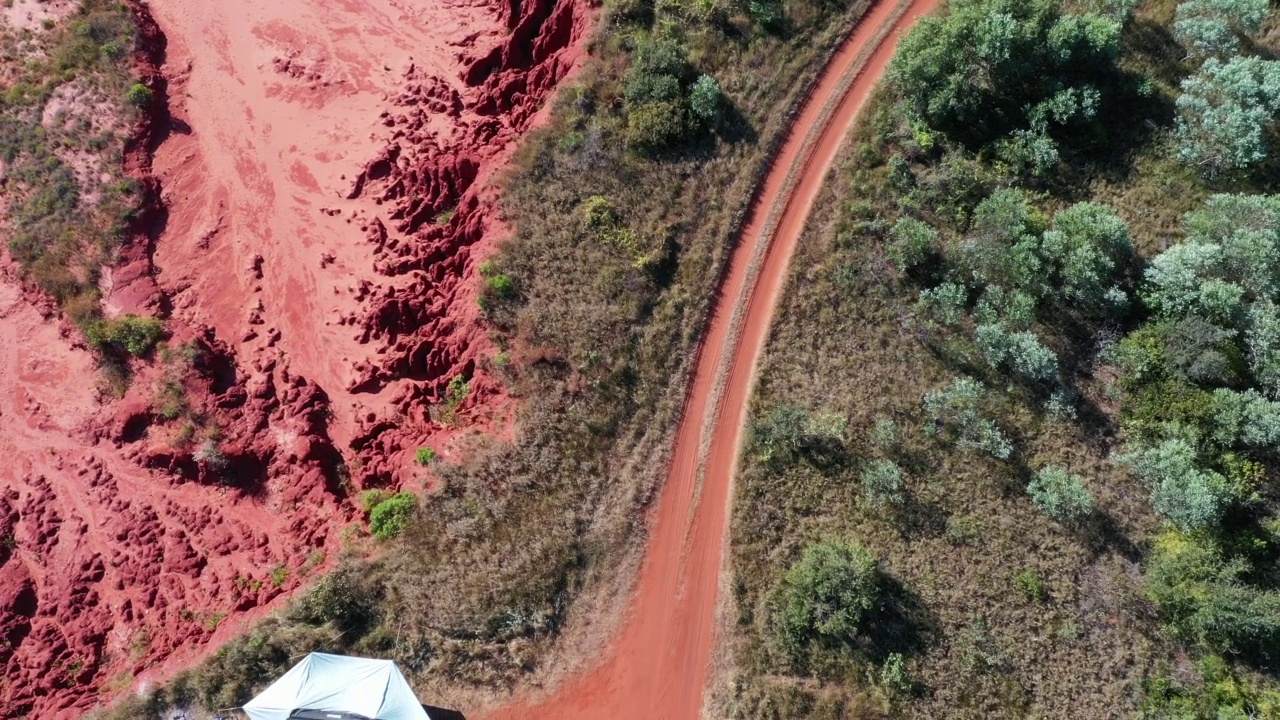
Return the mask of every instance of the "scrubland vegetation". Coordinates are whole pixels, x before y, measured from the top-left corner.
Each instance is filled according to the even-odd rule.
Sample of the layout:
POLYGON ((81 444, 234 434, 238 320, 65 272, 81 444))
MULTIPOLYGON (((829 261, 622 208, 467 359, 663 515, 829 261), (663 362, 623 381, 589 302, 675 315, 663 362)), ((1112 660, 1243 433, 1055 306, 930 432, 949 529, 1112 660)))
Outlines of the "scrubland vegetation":
POLYGON ((731 536, 737 672, 722 702, 736 717, 1056 717, 1249 718, 1280 716, 1280 682, 1274 674, 1280 640, 1280 528, 1274 431, 1280 430, 1273 336, 1278 222, 1274 158, 1276 22, 1266 1, 1092 2, 953 0, 946 14, 921 22, 906 40, 802 241, 761 374, 731 536), (874 562, 878 591, 837 562, 814 563, 836 547, 857 547, 860 566, 874 562), (837 620, 838 633, 796 632, 797 616, 837 620), (817 417, 839 430, 818 448, 801 440, 817 417), (774 431, 781 410, 792 419, 783 438, 774 431), (782 459, 775 449, 790 443, 800 449, 782 459), (798 577, 823 592, 798 593, 798 577))

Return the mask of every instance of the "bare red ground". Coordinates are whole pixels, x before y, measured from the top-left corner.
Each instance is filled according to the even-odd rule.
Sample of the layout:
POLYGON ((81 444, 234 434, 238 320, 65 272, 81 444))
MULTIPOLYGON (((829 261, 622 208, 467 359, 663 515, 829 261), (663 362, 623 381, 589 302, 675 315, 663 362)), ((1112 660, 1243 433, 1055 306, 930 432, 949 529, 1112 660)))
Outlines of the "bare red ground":
POLYGON ((755 371, 787 274, 787 267, 814 202, 847 133, 891 57, 900 33, 937 6, 938 0, 880 0, 869 11, 820 77, 764 182, 719 296, 731 300, 714 307, 676 439, 673 461, 651 526, 651 534, 625 627, 598 668, 567 682, 549 699, 515 704, 484 716, 493 720, 542 717, 564 720, 688 719, 701 716, 715 640, 715 615, 733 478, 755 371))
POLYGON ((455 376, 471 382, 461 415, 470 427, 500 424, 508 403, 484 369, 491 348, 478 322, 476 265, 496 235, 495 211, 485 183, 503 164, 554 88, 578 62, 591 16, 584 0, 219 0, 130 0, 143 30, 138 72, 160 97, 125 154, 127 170, 146 185, 151 196, 133 242, 103 284, 107 312, 171 312, 172 344, 188 342, 200 352, 183 382, 189 403, 219 428, 229 469, 223 471, 177 440, 178 425, 158 417, 153 399, 164 367, 144 365, 123 400, 100 399, 94 359, 40 297, 21 287, 13 267, 0 267, 0 690, 0 717, 75 718, 95 702, 166 675, 235 633, 298 585, 324 549, 333 553, 343 526, 357 518, 348 492, 371 485, 420 487, 422 470, 412 463, 415 448, 430 444, 447 456, 459 429, 441 425, 429 412, 455 376))

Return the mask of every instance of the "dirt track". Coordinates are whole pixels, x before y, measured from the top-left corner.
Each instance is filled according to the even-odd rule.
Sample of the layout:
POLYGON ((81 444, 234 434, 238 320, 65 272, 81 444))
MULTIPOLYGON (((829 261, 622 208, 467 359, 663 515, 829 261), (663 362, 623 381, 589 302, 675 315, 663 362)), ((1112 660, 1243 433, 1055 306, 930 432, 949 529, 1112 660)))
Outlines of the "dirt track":
POLYGON ((504 708, 487 716, 494 720, 530 717, 581 718, 695 718, 701 714, 715 640, 715 614, 735 468, 756 369, 786 277, 788 265, 814 202, 848 132, 891 57, 900 33, 937 6, 939 0, 880 0, 870 10, 827 67, 792 128, 760 190, 740 245, 734 251, 718 302, 713 309, 676 440, 672 465, 660 498, 627 623, 600 666, 566 683, 553 697, 504 708))

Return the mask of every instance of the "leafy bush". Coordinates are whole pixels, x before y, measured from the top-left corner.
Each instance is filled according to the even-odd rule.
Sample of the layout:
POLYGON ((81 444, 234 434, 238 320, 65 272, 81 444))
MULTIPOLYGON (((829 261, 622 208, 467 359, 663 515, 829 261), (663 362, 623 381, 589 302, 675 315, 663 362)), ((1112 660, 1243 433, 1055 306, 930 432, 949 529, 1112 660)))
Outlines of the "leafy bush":
POLYGON ((854 542, 840 540, 824 540, 809 546, 798 561, 788 570, 783 581, 776 620, 779 643, 797 660, 810 643, 815 642, 830 646, 850 642, 860 630, 865 617, 877 604, 879 593, 876 557, 854 542))
POLYGON ((860 474, 860 479, 864 496, 868 502, 874 505, 897 505, 902 503, 905 497, 903 489, 902 473, 897 464, 888 460, 879 460, 868 464, 860 474))
POLYGON ((1093 511, 1094 499, 1085 487, 1081 478, 1056 465, 1047 465, 1038 471, 1028 485, 1027 490, 1037 508, 1058 522, 1068 524, 1078 522, 1093 511))
POLYGON ((1270 11, 1268 0, 1186 0, 1177 6, 1173 28, 1175 36, 1186 46, 1192 55, 1209 55, 1226 56, 1235 53, 1239 44, 1238 35, 1257 31, 1270 11))
POLYGON ((437 454, 433 448, 427 447, 420 447, 415 452, 415 459, 418 464, 422 466, 430 465, 436 458, 437 454))
POLYGON ((124 352, 135 357, 142 357, 151 352, 164 334, 164 325, 159 319, 129 314, 117 319, 94 319, 87 322, 84 327, 84 333, 88 342, 100 351, 113 350, 117 352, 124 352))
POLYGON ((724 97, 720 86, 713 76, 704 74, 699 76, 690 88, 689 99, 691 114, 706 127, 713 127, 718 124, 723 110, 724 97))
POLYGON ((1095 14, 1063 14, 1059 3, 1048 0, 956 0, 947 13, 923 18, 902 42, 888 73, 890 83, 905 101, 909 111, 932 127, 970 145, 982 145, 1005 136, 1021 137, 1028 157, 1050 153, 1056 161, 1056 147, 1049 135, 1053 128, 1094 118, 1099 97, 1095 85, 1112 68, 1119 48, 1120 26, 1115 20, 1095 14))
POLYGON ((372 535, 378 539, 385 540, 398 536, 408 525, 417 507, 417 496, 411 492, 402 491, 387 498, 378 503, 370 512, 370 530, 372 535))
POLYGON ((1280 111, 1280 62, 1237 56, 1223 62, 1211 57, 1196 74, 1182 81, 1182 92, 1176 101, 1178 114, 1175 136, 1179 144, 1179 158, 1185 162, 1199 166, 1209 174, 1246 167, 1264 159, 1268 153, 1264 135, 1280 111))
POLYGON ((1123 458, 1151 487, 1151 504, 1159 515, 1184 532, 1209 529, 1215 527, 1232 503, 1237 500, 1227 479, 1219 473, 1197 467, 1195 450, 1187 440, 1175 437, 1166 440, 1155 446, 1131 452, 1123 458))
POLYGON ((985 451, 999 459, 1009 459, 1013 448, 994 421, 982 416, 981 407, 985 394, 985 389, 980 382, 968 377, 960 377, 944 388, 932 391, 925 396, 923 405, 928 423, 925 428, 926 435, 935 436, 948 429, 959 446, 985 451))
POLYGON ((154 94, 152 90, 142 83, 135 83, 129 87, 126 93, 126 101, 133 107, 139 109, 143 109, 150 105, 154 98, 154 94))
POLYGON ((936 231, 924 222, 914 218, 904 217, 897 221, 891 231, 891 243, 888 249, 888 255, 901 270, 906 271, 924 262, 934 250, 938 239, 936 231))
POLYGON ((1249 563, 1238 559, 1229 561, 1215 543, 1202 537, 1192 537, 1176 532, 1167 532, 1158 539, 1150 556, 1147 571, 1148 593, 1175 635, 1220 651, 1259 653, 1272 656, 1280 646, 1280 593, 1260 589, 1244 582, 1250 571, 1249 563))

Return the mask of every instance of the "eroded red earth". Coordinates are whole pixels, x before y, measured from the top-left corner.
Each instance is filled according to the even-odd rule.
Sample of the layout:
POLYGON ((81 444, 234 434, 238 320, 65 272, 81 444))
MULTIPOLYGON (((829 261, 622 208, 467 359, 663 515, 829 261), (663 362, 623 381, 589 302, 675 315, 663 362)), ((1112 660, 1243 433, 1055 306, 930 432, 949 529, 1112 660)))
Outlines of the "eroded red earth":
POLYGON ((95 703, 168 674, 234 634, 326 562, 343 528, 357 519, 350 494, 367 486, 421 488, 425 480, 412 455, 422 445, 448 456, 460 432, 456 425, 502 427, 510 404, 485 369, 492 353, 476 309, 477 267, 499 231, 488 184, 559 82, 578 64, 591 16, 584 0, 222 0, 133 2, 144 37, 137 56, 141 74, 162 99, 129 148, 126 166, 150 191, 150 202, 120 263, 105 274, 104 301, 107 311, 169 315, 170 347, 185 349, 139 369, 125 398, 103 397, 94 358, 46 301, 23 286, 12 265, 0 271, 0 717, 76 718, 95 703), (164 417, 158 389, 176 378, 197 428, 164 417), (456 377, 469 384, 458 423, 446 424, 435 413, 456 377))

